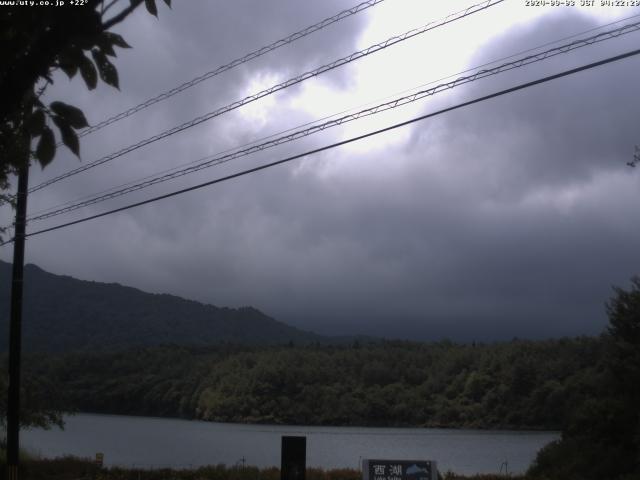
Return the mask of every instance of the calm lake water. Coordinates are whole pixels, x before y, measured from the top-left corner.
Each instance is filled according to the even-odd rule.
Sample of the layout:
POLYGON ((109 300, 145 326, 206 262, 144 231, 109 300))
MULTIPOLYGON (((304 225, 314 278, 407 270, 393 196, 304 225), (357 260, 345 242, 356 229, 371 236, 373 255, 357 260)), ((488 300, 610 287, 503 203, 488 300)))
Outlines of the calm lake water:
POLYGON ((307 465, 311 467, 336 468, 359 468, 361 458, 415 459, 436 460, 440 471, 451 470, 460 474, 497 473, 502 463, 507 461, 509 472, 523 472, 530 464, 540 448, 560 436, 554 432, 532 432, 424 429, 242 425, 156 418, 85 414, 67 417, 65 430, 26 430, 21 433, 21 444, 30 451, 45 457, 55 457, 69 454, 94 458, 96 452, 103 452, 105 465, 134 466, 148 468, 172 467, 183 468, 222 463, 233 466, 245 459, 246 465, 267 466, 279 466, 281 435, 303 435, 307 437, 307 465))

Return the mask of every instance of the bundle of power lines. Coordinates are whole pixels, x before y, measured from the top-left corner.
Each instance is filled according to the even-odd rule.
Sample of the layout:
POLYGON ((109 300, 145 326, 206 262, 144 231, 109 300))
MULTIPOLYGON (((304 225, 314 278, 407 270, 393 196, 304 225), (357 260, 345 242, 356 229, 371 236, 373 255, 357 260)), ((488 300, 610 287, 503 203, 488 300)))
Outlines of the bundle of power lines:
MULTIPOLYGON (((342 112, 206 157, 84 197, 53 206, 30 214, 27 220, 31 223, 55 217, 135 192, 162 183, 333 128, 406 105, 468 83, 536 63, 640 30, 640 22, 635 16, 502 58, 447 78, 414 88, 411 92, 367 106, 342 112), (628 23, 593 34, 593 32, 625 21, 628 23)), ((153 143, 157 142, 295 85, 396 45, 499 5, 505 0, 486 0, 432 22, 387 39, 279 83, 92 161, 31 187, 28 193, 33 194, 59 182, 107 163, 153 143)), ((37 235, 119 212, 229 180, 370 137, 451 111, 553 80, 638 55, 640 50, 633 50, 520 84, 469 101, 413 118, 370 132, 185 188, 42 229, 29 231, 26 236, 37 235)), ((385 0, 368 0, 216 68, 85 129, 80 136, 93 134, 108 126, 125 119, 196 85, 323 29, 328 26, 380 4, 385 0)))

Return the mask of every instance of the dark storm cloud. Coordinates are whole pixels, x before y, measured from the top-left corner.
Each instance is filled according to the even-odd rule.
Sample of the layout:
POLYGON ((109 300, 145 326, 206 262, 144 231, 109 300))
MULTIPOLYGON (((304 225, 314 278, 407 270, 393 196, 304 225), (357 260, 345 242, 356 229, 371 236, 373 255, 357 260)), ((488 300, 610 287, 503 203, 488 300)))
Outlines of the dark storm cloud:
MULTIPOLYGON (((613 283, 621 284, 639 268, 634 248, 640 236, 638 227, 630 223, 639 177, 625 166, 638 139, 634 124, 639 101, 628 96, 636 81, 636 66, 626 63, 452 114, 413 130, 420 140, 405 150, 408 173, 393 172, 381 182, 364 172, 359 178, 342 179, 344 191, 325 185, 311 206, 296 195, 297 245, 307 245, 296 261, 321 249, 327 252, 309 272, 313 279, 296 293, 312 291, 315 301, 305 298, 306 310, 290 298, 288 315, 321 318, 329 330, 340 326, 351 331, 389 332, 392 325, 406 334, 416 332, 423 337, 506 338, 518 335, 537 336, 597 333, 605 323, 603 304, 613 283)), ((522 32, 510 32, 495 45, 511 45, 510 53, 557 38, 561 21, 568 32, 590 29, 594 24, 578 17, 558 19, 554 25, 522 32)), ((580 52, 572 61, 578 64, 594 60, 594 52, 580 52)), ((567 64, 558 62, 532 73, 539 77, 567 64)), ((385 161, 373 152, 366 163, 385 167, 385 161)), ((488 58, 500 57, 503 53, 489 45, 484 51, 488 58)), ((483 92, 482 88, 470 88, 459 97, 473 97, 483 92)), ((508 84, 498 80, 490 85, 494 91, 508 84)), ((597 52, 596 59, 609 51, 608 47, 597 52)), ((277 211, 292 209, 283 203, 277 211)), ((294 278, 305 278, 301 270, 294 278)), ((276 212, 262 216, 276 218, 276 212)))
MULTIPOLYGON (((414 152, 426 151, 450 165, 448 173, 459 176, 452 185, 460 194, 440 202, 446 215, 458 218, 451 229, 450 220, 439 220, 436 212, 429 217, 435 230, 442 230, 447 241, 443 254, 455 254, 435 289, 449 299, 454 323, 465 317, 488 319, 481 326, 490 325, 492 320, 501 325, 500 332, 516 334, 520 330, 539 335, 599 330, 604 318, 602 304, 610 292, 610 283, 622 283, 639 268, 633 245, 639 240, 639 228, 631 222, 634 210, 632 197, 637 194, 638 176, 626 166, 639 136, 634 126, 640 101, 629 93, 637 81, 637 60, 630 61, 459 111, 414 131, 414 152)), ((513 32, 484 49, 472 63, 476 64, 561 36, 557 32, 586 30, 594 25, 582 18, 566 18, 539 24, 525 32, 513 32)), ((496 80, 489 86, 469 87, 459 98, 471 98, 509 86, 506 80, 496 80)), ((618 44, 616 49, 608 46, 597 53, 582 50, 572 61, 579 64, 606 57, 612 50, 627 51, 618 44)), ((535 77, 569 68, 558 61, 551 67, 536 70, 535 77)), ((474 328, 471 319, 464 328, 474 328)))
MULTIPOLYGON (((599 333, 605 323, 603 304, 613 284, 623 284, 640 269, 635 251, 640 241, 640 225, 633 221, 640 181, 637 173, 625 166, 640 138, 637 129, 637 60, 632 60, 451 113, 384 136, 376 149, 338 149, 202 191, 31 240, 28 249, 31 260, 53 271, 95 280, 117 281, 157 292, 168 292, 220 305, 254 305, 281 320, 324 333, 357 333, 428 339, 502 339, 517 336, 540 337, 599 333)), ((141 13, 122 32, 145 56, 145 69, 136 68, 136 50, 122 55, 123 99, 101 91, 82 98, 116 111, 126 103, 189 78, 205 64, 215 66, 346 7, 343 2, 283 2, 237 2, 221 12, 211 3, 196 11, 178 7, 157 21, 141 13)), ((260 76, 282 78, 350 52, 367 21, 363 15, 323 35, 322 50, 311 39, 189 92, 83 145, 87 159, 187 119, 239 96, 260 76)), ((120 161, 131 169, 105 168, 43 196, 42 204, 72 193, 91 192, 110 183, 145 174, 170 165, 176 157, 187 160, 310 120, 283 97, 266 110, 269 121, 263 122, 238 113, 193 129, 192 133, 145 149, 120 161)), ((483 46, 471 61, 472 66, 595 26, 593 22, 578 16, 547 17, 534 24, 509 31, 483 46)), ((426 104, 425 112, 602 57, 631 44, 620 42, 554 59, 547 64, 482 81, 426 104)), ((334 141, 340 133, 330 133, 270 152, 154 191, 158 193, 334 141)), ((350 82, 348 69, 327 79, 333 89, 346 88, 350 82)), ((76 161, 69 157, 53 167, 63 170, 76 161)))
MULTIPOLYGON (((444 117, 443 134, 438 140, 447 144, 465 142, 479 148, 477 157, 489 157, 488 162, 501 171, 501 179, 508 175, 510 182, 503 182, 502 195, 518 198, 541 186, 552 187, 587 182, 603 170, 623 170, 637 140, 637 130, 633 121, 640 103, 636 96, 630 95, 638 78, 638 59, 632 59, 574 75, 469 108, 444 117), (497 144, 501 152, 493 151, 497 144)), ((628 51, 634 43, 628 38, 622 38, 553 58, 539 66, 533 65, 522 70, 465 88, 463 96, 471 98, 539 77, 555 73, 628 51)), ((478 64, 561 37, 563 33, 586 31, 600 24, 581 16, 561 16, 547 20, 543 19, 524 31, 509 32, 508 37, 483 49, 471 63, 478 64)), ((629 37, 637 39, 637 33, 629 37)), ((590 36, 593 32, 579 36, 590 36)))
MULTIPOLYGON (((120 26, 119 31, 134 48, 130 50, 120 50, 117 61, 122 89, 119 93, 101 84, 95 92, 87 92, 79 77, 70 83, 61 74, 51 95, 72 102, 84 108, 92 124, 193 78, 340 11, 348 5, 338 1, 304 3, 291 1, 259 2, 242 1, 223 6, 212 2, 202 3, 196 8, 181 4, 171 10, 161 10, 159 21, 142 9, 120 26)), ((288 46, 196 86, 172 98, 84 139, 82 145, 83 161, 87 162, 238 100, 253 92, 249 90, 251 80, 265 76, 264 88, 352 51, 357 37, 353 32, 361 29, 366 22, 366 14, 358 14, 296 43, 295 48, 288 46), (319 41, 324 45, 322 49, 316 48, 319 41)), ((128 164, 126 168, 101 168, 99 174, 86 177, 86 181, 70 184, 79 194, 96 191, 98 187, 117 180, 143 174, 179 163, 175 158, 186 161, 235 145, 233 137, 242 133, 221 131, 228 122, 226 115, 191 130, 198 135, 180 135, 158 147, 152 147, 112 162, 116 165, 128 164)), ((74 167, 77 161, 64 151, 61 156, 41 177, 36 174, 33 183, 74 167)), ((327 78, 339 83, 349 71, 337 71, 327 78)))

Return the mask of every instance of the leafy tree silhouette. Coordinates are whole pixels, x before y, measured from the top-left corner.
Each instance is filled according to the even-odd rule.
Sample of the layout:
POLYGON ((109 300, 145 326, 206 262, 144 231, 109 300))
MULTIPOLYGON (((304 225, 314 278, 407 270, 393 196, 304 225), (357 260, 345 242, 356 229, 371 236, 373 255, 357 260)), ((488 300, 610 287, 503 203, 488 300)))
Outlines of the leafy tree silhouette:
MULTIPOLYGON (((67 0, 64 6, 4 6, 0 12, 0 205, 14 200, 7 194, 12 176, 35 159, 44 169, 53 159, 56 152, 56 129, 61 140, 75 155, 80 156, 80 146, 77 131, 89 126, 84 113, 76 107, 55 100, 46 106, 41 98, 47 87, 53 83, 52 74, 59 69, 72 78, 79 73, 89 90, 95 89, 99 78, 108 85, 119 89, 118 72, 111 59, 116 57, 116 48, 131 48, 121 36, 108 30, 121 22, 143 3, 151 14, 158 16, 156 0, 74 0, 74 6, 67 0)), ((163 0, 170 7, 171 0, 163 0)))
POLYGON ((599 367, 600 373, 596 379, 598 390, 579 406, 563 431, 561 440, 550 445, 541 451, 529 473, 535 478, 592 479, 602 478, 613 479, 623 478, 630 479, 640 478, 640 276, 632 277, 630 290, 614 287, 614 296, 606 305, 609 323, 604 339, 607 343, 607 354, 599 367))

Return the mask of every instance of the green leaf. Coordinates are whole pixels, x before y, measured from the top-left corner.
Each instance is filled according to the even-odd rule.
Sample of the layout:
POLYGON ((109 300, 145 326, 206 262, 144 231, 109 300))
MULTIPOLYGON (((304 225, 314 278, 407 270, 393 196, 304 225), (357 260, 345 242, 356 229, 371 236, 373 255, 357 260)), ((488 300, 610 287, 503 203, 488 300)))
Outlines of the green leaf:
POLYGON ((32 137, 36 137, 41 135, 46 123, 45 120, 45 115, 43 110, 37 108, 31 115, 27 121, 26 125, 28 130, 32 137))
POLYGON ((75 55, 68 49, 60 54, 58 57, 58 63, 60 67, 63 71, 70 79, 74 77, 77 73, 79 64, 77 55, 75 55))
POLYGON ((155 0, 145 0, 145 6, 149 13, 157 17, 158 15, 157 6, 156 8, 155 0))
POLYGON ((97 73, 95 67, 93 63, 90 59, 83 54, 80 63, 80 72, 89 90, 95 89, 97 84, 97 73))
POLYGON ((112 45, 117 46, 121 48, 131 48, 131 46, 125 41, 121 35, 106 31, 103 34, 104 37, 107 38, 112 45))
POLYGON ((113 47, 110 43, 104 43, 99 46, 104 54, 110 56, 115 57, 117 56, 113 47))
POLYGON ((72 78, 77 74, 78 68, 81 64, 83 55, 82 49, 80 49, 76 44, 71 44, 60 53, 58 57, 58 62, 61 69, 70 77, 68 78, 72 78))
POLYGON ((68 124, 64 118, 57 116, 53 116, 52 118, 54 122, 60 131, 63 143, 77 156, 79 157, 79 140, 73 128, 68 124))
POLYGON ((60 63, 60 67, 67 76, 71 79, 76 75, 78 70, 78 66, 77 64, 67 63, 60 63))
POLYGON ((100 77, 104 82, 118 89, 119 89, 119 80, 117 71, 114 65, 111 63, 103 52, 97 49, 93 49, 91 53, 95 62, 97 66, 100 77))
MULTIPOLYGON (((96 41, 95 35, 97 35, 100 30, 100 27, 97 27, 92 34, 86 35, 79 35, 74 38, 74 44, 82 50, 90 50, 95 45, 96 41)), ((90 29, 90 26, 82 27, 90 29)))
MULTIPOLYGON (((98 37, 96 41, 96 46, 106 55, 113 57, 117 56, 113 46, 117 46, 115 42, 118 41, 120 44, 120 41, 124 42, 121 36, 119 40, 114 38, 115 34, 111 34, 107 31, 101 33, 98 37)), ((123 44, 127 45, 126 42, 123 44)))
POLYGON ((41 136, 36 149, 36 156, 43 169, 54 159, 56 149, 55 138, 52 130, 48 126, 44 126, 41 136))
POLYGON ((71 126, 76 129, 84 128, 89 126, 84 114, 79 108, 57 101, 50 103, 50 109, 57 115, 61 117, 71 126))

